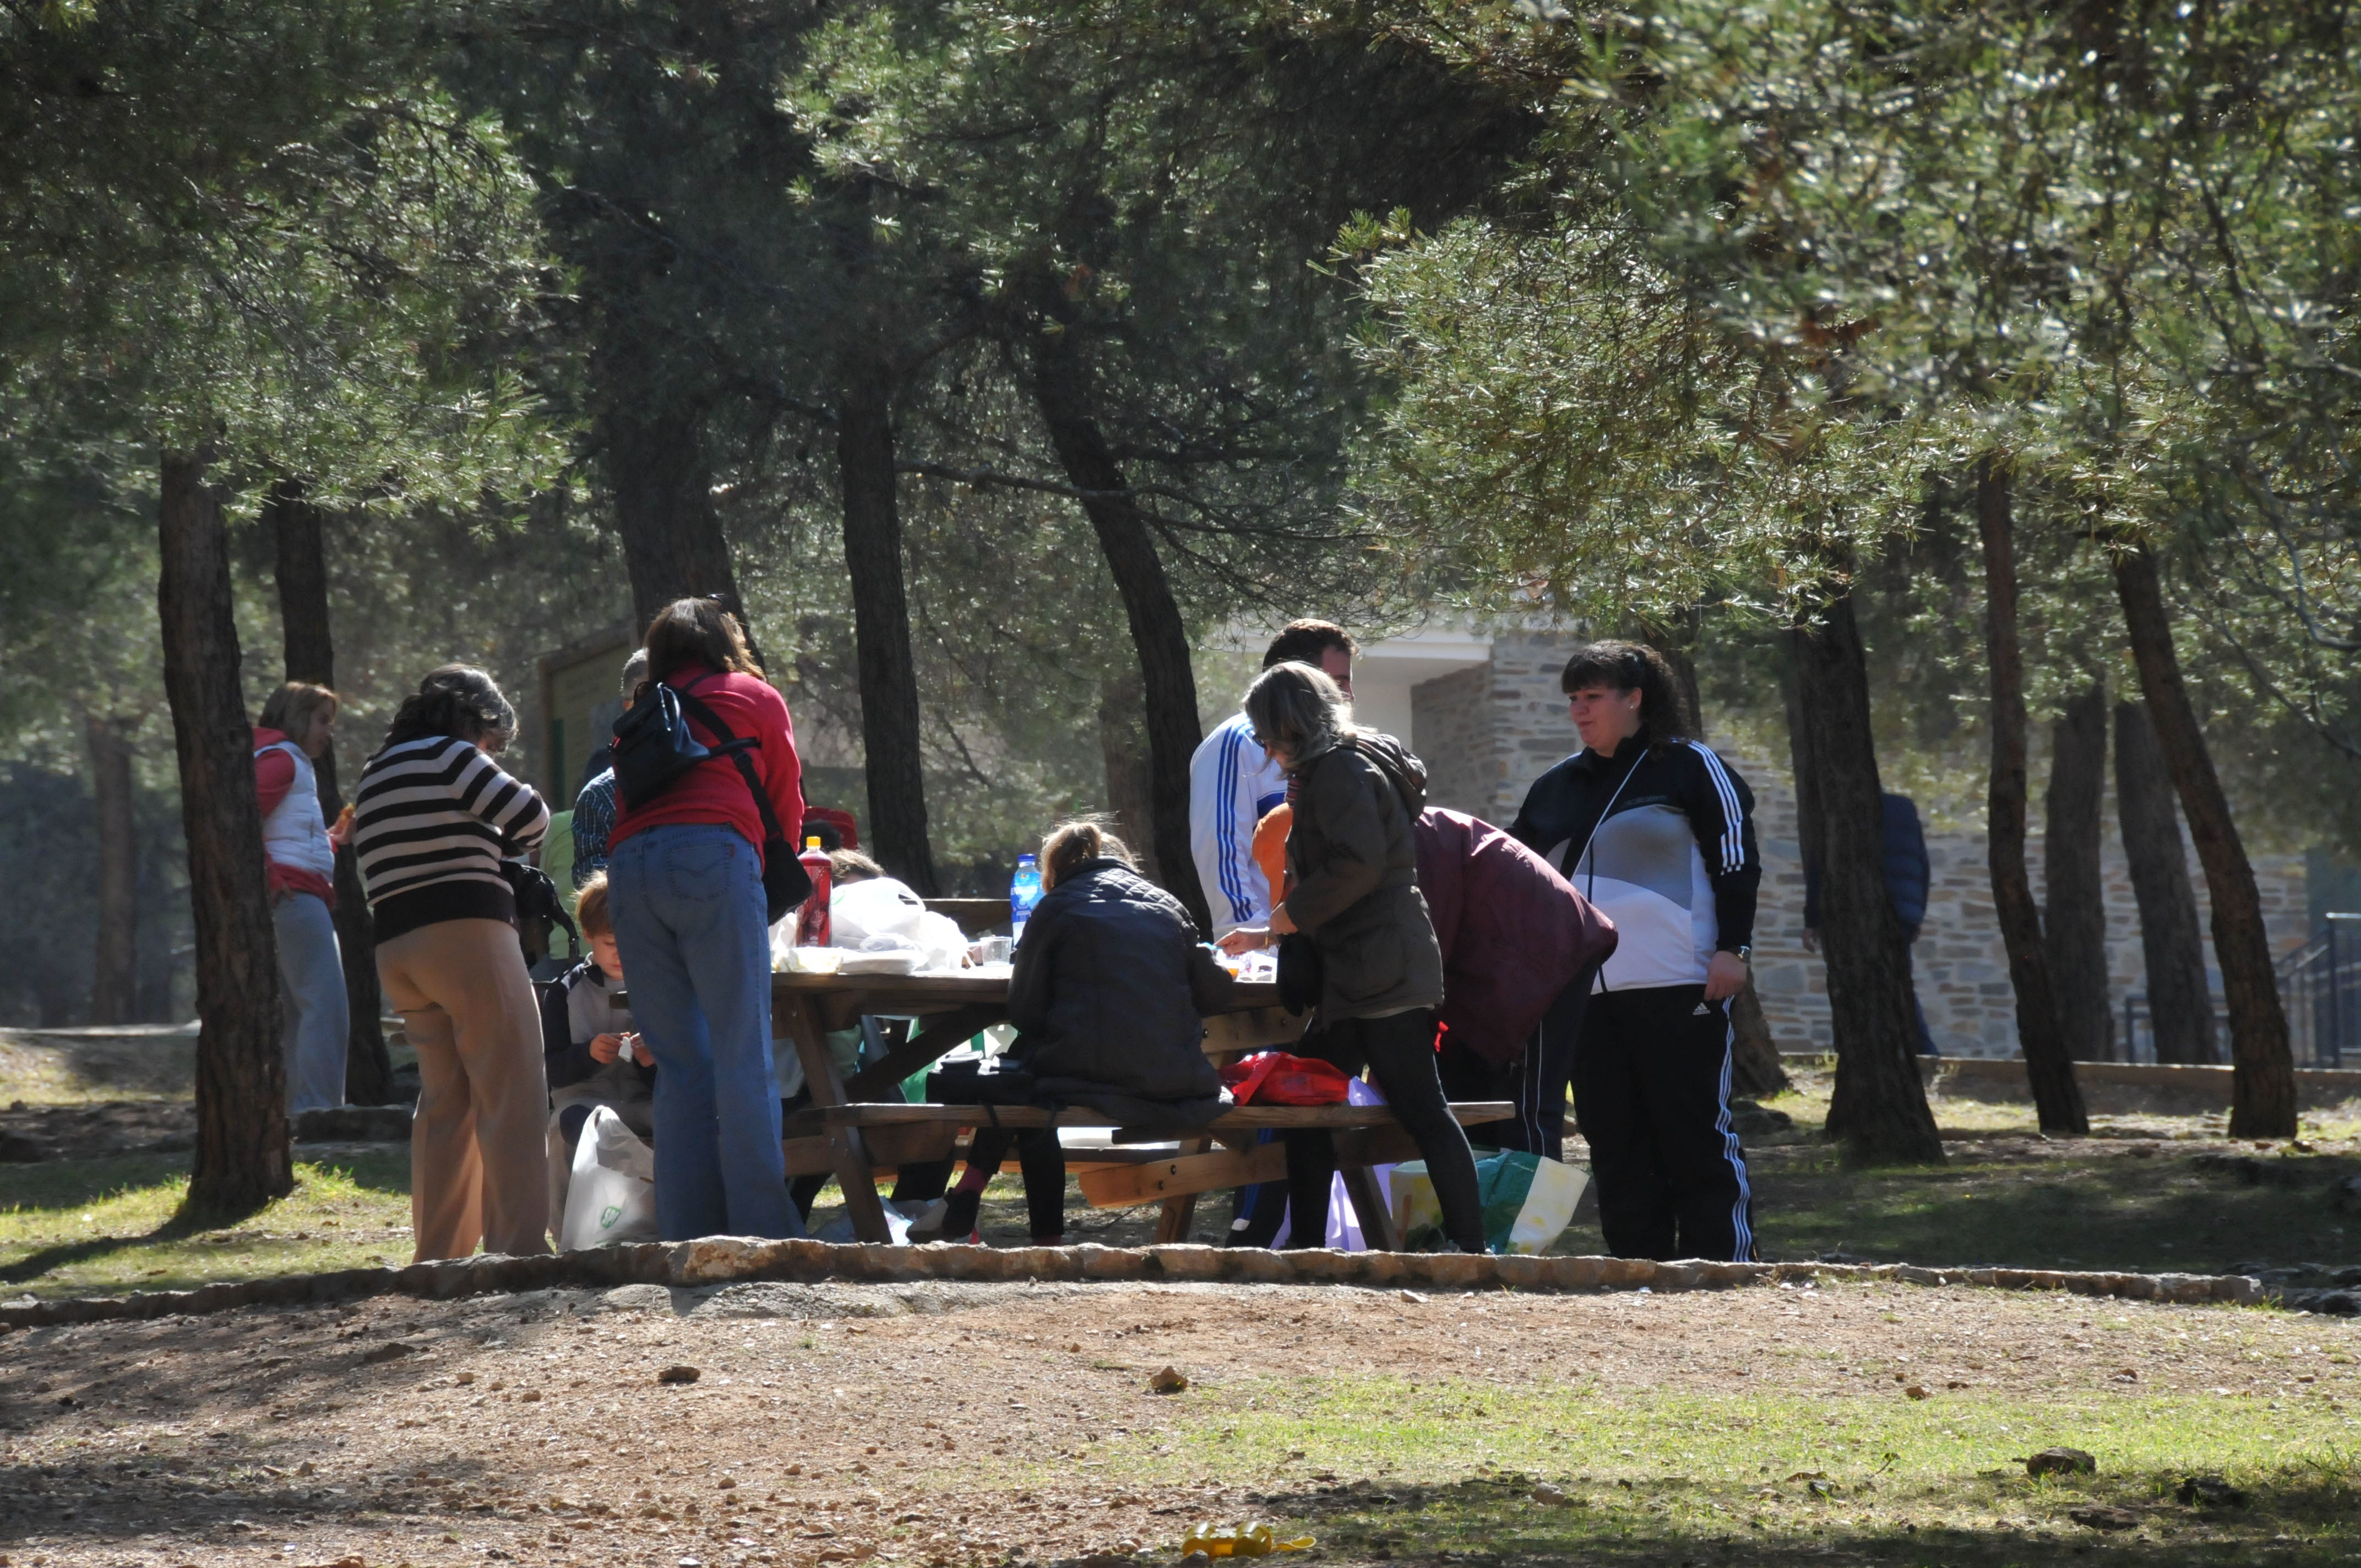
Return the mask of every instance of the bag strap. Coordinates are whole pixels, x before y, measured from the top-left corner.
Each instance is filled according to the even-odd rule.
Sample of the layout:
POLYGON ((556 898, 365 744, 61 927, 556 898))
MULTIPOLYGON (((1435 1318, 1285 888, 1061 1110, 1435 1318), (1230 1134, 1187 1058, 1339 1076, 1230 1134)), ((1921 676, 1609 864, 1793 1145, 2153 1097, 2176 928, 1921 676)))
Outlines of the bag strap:
MULTIPOLYGON (((1642 750, 1614 789, 1586 838, 1582 850, 1566 874, 1570 883, 1573 870, 1578 870, 1582 859, 1587 857, 1598 833, 1632 777, 1647 758, 1647 752, 1642 750)), ((1588 880, 1588 886, 1585 894, 1586 899, 1595 893, 1596 867, 1594 862, 1588 880)))
MULTIPOLYGON (((768 839, 787 840, 770 798, 763 788, 746 752, 760 744, 754 740, 741 740, 707 704, 685 689, 676 689, 675 694, 683 707, 719 737, 724 744, 715 751, 725 751, 754 798, 768 839)), ((789 841, 791 849, 799 848, 789 841)))

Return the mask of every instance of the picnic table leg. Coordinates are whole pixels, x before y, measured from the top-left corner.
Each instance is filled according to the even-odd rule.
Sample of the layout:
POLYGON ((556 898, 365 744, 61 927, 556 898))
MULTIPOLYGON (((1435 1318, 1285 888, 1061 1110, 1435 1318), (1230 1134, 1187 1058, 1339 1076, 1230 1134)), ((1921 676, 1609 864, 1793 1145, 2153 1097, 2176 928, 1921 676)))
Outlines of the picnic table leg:
MULTIPOLYGON (((1157 1245, 1189 1242, 1197 1194, 1189 1194, 1165 1200, 1161 1205, 1154 1239, 1157 1245)), ((1206 1138, 1184 1139, 1178 1142, 1177 1154, 1183 1155, 1202 1153, 1212 1147, 1212 1140, 1206 1138)))
POLYGON ((1369 1166, 1345 1168, 1340 1170, 1348 1198, 1352 1201, 1365 1242, 1371 1251, 1399 1251, 1401 1238, 1395 1234, 1389 1203, 1369 1166))
MULTIPOLYGON (((862 1242, 886 1243, 892 1239, 876 1188, 873 1169, 859 1128, 831 1126, 828 1133, 832 1164, 857 1238, 862 1242)), ((802 1063, 814 1104, 825 1108, 847 1103, 843 1084, 827 1047, 826 1036, 813 1000, 797 994, 785 1011, 788 1029, 802 1063)))

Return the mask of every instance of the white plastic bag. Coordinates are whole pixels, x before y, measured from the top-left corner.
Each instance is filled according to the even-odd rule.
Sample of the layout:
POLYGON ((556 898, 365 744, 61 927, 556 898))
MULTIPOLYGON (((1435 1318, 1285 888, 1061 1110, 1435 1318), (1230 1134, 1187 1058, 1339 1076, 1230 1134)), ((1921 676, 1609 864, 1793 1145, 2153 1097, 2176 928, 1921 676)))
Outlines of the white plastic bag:
POLYGON ((832 890, 830 904, 831 945, 859 950, 872 936, 896 936, 917 939, 926 909, 922 898, 906 885, 893 878, 874 878, 847 883, 832 890))
MULTIPOLYGON (((906 973, 961 969, 966 954, 966 937, 950 917, 927 910, 921 898, 906 885, 893 878, 872 878, 833 888, 830 898, 830 947, 842 952, 831 960, 834 971, 847 974, 906 973)), ((772 929, 773 969, 785 973, 804 966, 787 955, 793 950, 795 921, 788 917, 772 929)))
MULTIPOLYGON (((1357 1213, 1347 1190, 1342 1172, 1333 1177, 1324 1244, 1330 1250, 1362 1251, 1369 1250, 1357 1213)), ((1356 1077, 1347 1081, 1347 1103, 1357 1106, 1386 1104, 1383 1094, 1374 1084, 1356 1077)), ((1370 1167, 1372 1176, 1380 1193, 1389 1193, 1393 1164, 1370 1167)), ((1270 1244, 1274 1248, 1285 1245, 1291 1237, 1292 1217, 1290 1210, 1270 1244)), ((1282 1191, 1276 1201, 1288 1201, 1282 1191)))
POLYGON ((561 1251, 583 1250, 618 1243, 659 1240, 653 1196, 653 1149, 630 1130, 609 1107, 598 1106, 585 1124, 577 1145, 560 1242, 561 1251))

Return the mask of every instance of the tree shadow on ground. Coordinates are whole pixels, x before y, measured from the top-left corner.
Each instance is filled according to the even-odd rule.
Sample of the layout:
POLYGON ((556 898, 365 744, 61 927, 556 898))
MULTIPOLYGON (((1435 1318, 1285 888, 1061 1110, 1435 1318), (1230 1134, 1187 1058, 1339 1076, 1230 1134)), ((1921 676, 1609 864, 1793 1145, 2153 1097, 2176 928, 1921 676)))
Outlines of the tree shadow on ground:
POLYGON ((66 1209, 112 1197, 122 1192, 158 1186, 187 1174, 191 1160, 186 1153, 160 1153, 73 1160, 53 1160, 0 1168, 0 1211, 66 1209))
POLYGON ((203 1233, 206 1226, 176 1219, 141 1237, 104 1237, 41 1248, 11 1264, 0 1267, 0 1284, 19 1285, 37 1281, 54 1270, 129 1252, 177 1243, 203 1233))
POLYGON ((2357 1168, 2354 1160, 2328 1156, 2275 1155, 2264 1158, 2203 1146, 2136 1155, 2121 1150, 2016 1156, 2004 1149, 1956 1150, 1945 1168, 1845 1169, 1833 1151, 1798 1148, 1753 1164, 1752 1174, 1765 1256, 1809 1259, 1839 1253, 1881 1262, 2223 1273, 2246 1264, 2289 1265, 2317 1259, 2350 1260, 2361 1222, 2332 1206, 2333 1190, 2357 1168))
POLYGON ((2273 1563, 2349 1563, 2361 1521, 2356 1470, 2309 1464, 2237 1475, 2232 1499, 2209 1503, 2183 1489, 2188 1477, 2174 1472, 2029 1481, 2018 1473, 1891 1481, 1883 1490, 1805 1478, 1745 1486, 1668 1478, 1605 1484, 1507 1475, 1431 1487, 1360 1483, 1274 1493, 1253 1498, 1290 1530, 1300 1520, 1330 1561, 1499 1563, 1507 1561, 1648 1564, 1886 1563, 1963 1565, 2153 1563, 2160 1554, 2191 1563, 2242 1562, 2267 1552, 2273 1563))
POLYGON ((189 1170, 188 1156, 152 1155, 0 1167, 0 1287, 23 1286, 90 1294, 125 1288, 179 1288, 224 1279, 357 1266, 368 1245, 408 1252, 406 1238, 345 1232, 355 1212, 354 1188, 379 1212, 381 1226, 395 1223, 384 1201, 406 1199, 410 1183, 408 1151, 368 1149, 335 1157, 307 1157, 302 1164, 317 1168, 291 1197, 292 1207, 263 1223, 283 1227, 277 1234, 247 1223, 273 1207, 266 1203, 237 1212, 189 1211, 158 1216, 189 1170), (98 1216, 107 1234, 75 1234, 77 1209, 130 1198, 98 1216))

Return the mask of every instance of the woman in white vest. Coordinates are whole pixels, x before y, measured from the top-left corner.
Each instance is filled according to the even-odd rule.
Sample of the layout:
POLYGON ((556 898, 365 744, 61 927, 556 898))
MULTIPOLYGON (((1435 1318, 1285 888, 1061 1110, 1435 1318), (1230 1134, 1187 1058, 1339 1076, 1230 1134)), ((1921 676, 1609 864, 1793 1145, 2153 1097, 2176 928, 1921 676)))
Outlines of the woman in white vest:
POLYGON ((349 1023, 347 997, 333 916, 335 858, 343 823, 333 831, 324 820, 313 762, 328 752, 340 698, 325 686, 290 681, 269 697, 253 737, 257 786, 262 813, 267 871, 283 991, 285 1063, 289 1113, 335 1107, 344 1102, 349 1023))

